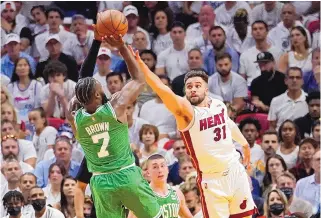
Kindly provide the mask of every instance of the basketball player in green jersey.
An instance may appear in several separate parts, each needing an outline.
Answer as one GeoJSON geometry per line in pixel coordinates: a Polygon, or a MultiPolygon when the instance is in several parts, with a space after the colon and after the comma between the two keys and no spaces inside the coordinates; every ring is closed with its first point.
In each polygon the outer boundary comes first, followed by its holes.
{"type": "MultiPolygon", "coordinates": [[[[110,101],[107,99],[99,82],[91,77],[81,78],[76,85],[75,92],[78,101],[83,107],[74,113],[68,112],[67,117],[72,126],[78,141],[81,145],[84,151],[87,162],[88,169],[93,175],[90,181],[90,185],[93,196],[96,209],[97,218],[121,218],[125,217],[125,207],[133,211],[141,218],[162,217],[161,213],[161,209],[153,192],[143,177],[140,168],[136,167],[134,163],[134,158],[130,148],[126,110],[128,104],[134,102],[144,86],[144,76],[138,69],[132,49],[124,44],[121,36],[118,41],[112,37],[104,37],[104,40],[112,46],[117,48],[124,59],[132,78],[119,93],[115,93],[110,101]]],[[[97,56],[98,50],[94,56],[97,56]]]]}
{"type": "MultiPolygon", "coordinates": [[[[159,204],[162,208],[162,212],[163,218],[191,218],[193,217],[186,205],[184,196],[180,190],[172,187],[167,183],[168,174],[169,172],[167,164],[165,159],[162,155],[154,154],[148,158],[147,163],[147,171],[150,176],[151,181],[150,186],[154,192],[157,198],[159,204]]],[[[131,211],[128,218],[136,218],[134,214],[131,211]]],[[[136,216],[139,218],[139,215],[136,216]]]]}

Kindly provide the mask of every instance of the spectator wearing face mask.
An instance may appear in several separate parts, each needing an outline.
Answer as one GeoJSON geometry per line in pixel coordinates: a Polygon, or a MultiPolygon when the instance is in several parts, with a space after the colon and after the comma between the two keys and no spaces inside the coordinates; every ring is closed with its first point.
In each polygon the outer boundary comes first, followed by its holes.
{"type": "Polygon", "coordinates": [[[264,216],[267,218],[276,218],[283,217],[286,215],[290,215],[289,208],[288,210],[288,205],[286,197],[282,191],[278,189],[273,189],[275,190],[270,191],[265,199],[264,208],[264,216]]]}
{"type": "Polygon", "coordinates": [[[296,183],[296,179],[291,173],[287,172],[282,173],[277,179],[277,188],[281,190],[283,192],[287,199],[289,207],[289,211],[290,213],[294,213],[298,212],[304,214],[306,218],[307,217],[309,218],[313,215],[312,208],[313,210],[312,205],[308,202],[299,198],[294,196],[294,194],[296,183]]]}
{"type": "Polygon", "coordinates": [[[47,206],[46,199],[44,192],[40,187],[36,186],[34,186],[30,191],[30,200],[35,212],[35,217],[38,218],[65,218],[65,216],[58,210],[49,206],[47,206]]]}
{"type": "Polygon", "coordinates": [[[22,208],[24,205],[24,198],[21,192],[17,191],[18,190],[14,190],[6,193],[3,197],[3,205],[8,215],[3,218],[32,218],[32,216],[24,216],[22,213],[22,208]]]}

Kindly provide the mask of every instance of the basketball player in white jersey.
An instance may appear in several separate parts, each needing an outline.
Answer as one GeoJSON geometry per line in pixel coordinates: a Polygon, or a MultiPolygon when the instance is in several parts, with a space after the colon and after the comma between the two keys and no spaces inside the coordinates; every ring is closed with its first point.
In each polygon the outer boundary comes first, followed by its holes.
{"type": "MultiPolygon", "coordinates": [[[[174,94],[171,89],[163,84],[156,74],[150,71],[149,69],[140,58],[138,52],[136,52],[136,60],[144,74],[147,83],[162,100],[165,105],[175,116],[178,128],[187,147],[198,174],[197,182],[200,190],[202,206],[204,218],[251,217],[256,211],[256,207],[253,201],[246,171],[244,167],[239,161],[239,156],[232,141],[234,140],[243,146],[244,159],[246,167],[250,167],[250,149],[246,140],[234,122],[230,120],[227,113],[227,109],[223,102],[209,97],[208,84],[208,77],[206,73],[203,69],[193,70],[187,73],[185,77],[185,87],[186,97],[183,98],[174,94]]],[[[229,54],[218,56],[216,62],[222,60],[224,65],[231,63],[229,54]]],[[[232,66],[224,66],[228,68],[232,66]]]]}

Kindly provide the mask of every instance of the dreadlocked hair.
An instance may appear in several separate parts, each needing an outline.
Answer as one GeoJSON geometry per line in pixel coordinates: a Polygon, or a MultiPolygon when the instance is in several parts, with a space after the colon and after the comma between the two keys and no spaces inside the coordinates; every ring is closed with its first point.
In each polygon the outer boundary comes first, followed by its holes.
{"type": "Polygon", "coordinates": [[[6,209],[6,206],[9,202],[11,199],[21,200],[19,201],[24,202],[24,198],[21,192],[17,191],[18,190],[14,190],[12,191],[8,191],[4,196],[2,200],[3,201],[3,205],[6,209]]]}
{"type": "Polygon", "coordinates": [[[97,85],[97,80],[91,77],[85,77],[87,78],[80,79],[77,83],[75,87],[75,92],[77,100],[78,98],[79,103],[83,105],[87,105],[90,101],[91,100],[94,93],[95,87],[96,83],[97,85]]]}

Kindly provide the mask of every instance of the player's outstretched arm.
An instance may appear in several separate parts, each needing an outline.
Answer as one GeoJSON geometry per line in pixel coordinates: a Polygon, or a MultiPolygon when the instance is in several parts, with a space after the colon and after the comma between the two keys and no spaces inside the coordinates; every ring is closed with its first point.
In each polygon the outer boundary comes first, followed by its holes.
{"type": "Polygon", "coordinates": [[[229,118],[227,123],[231,131],[232,136],[233,140],[240,144],[242,146],[242,150],[244,155],[243,162],[246,167],[247,165],[247,170],[249,171],[251,170],[250,157],[250,149],[249,144],[245,138],[236,124],[229,118]]]}
{"type": "Polygon", "coordinates": [[[179,188],[175,190],[177,191],[176,192],[180,200],[180,204],[179,215],[181,218],[193,218],[193,216],[188,208],[186,204],[185,198],[183,194],[179,188]]]}
{"type": "Polygon", "coordinates": [[[94,33],[94,39],[90,49],[89,50],[88,54],[85,59],[81,67],[81,69],[79,75],[79,79],[87,77],[92,77],[93,75],[94,70],[96,62],[96,60],[101,44],[102,39],[97,32],[96,27],[97,26],[93,25],[94,33]]]}
{"type": "Polygon", "coordinates": [[[140,69],[143,73],[145,77],[147,83],[152,89],[162,100],[165,105],[168,109],[175,116],[177,123],[179,129],[181,130],[186,128],[188,124],[192,121],[193,117],[193,109],[190,103],[186,99],[176,95],[168,86],[164,85],[157,75],[150,71],[148,67],[141,59],[137,51],[136,54],[136,59],[140,69]]]}

